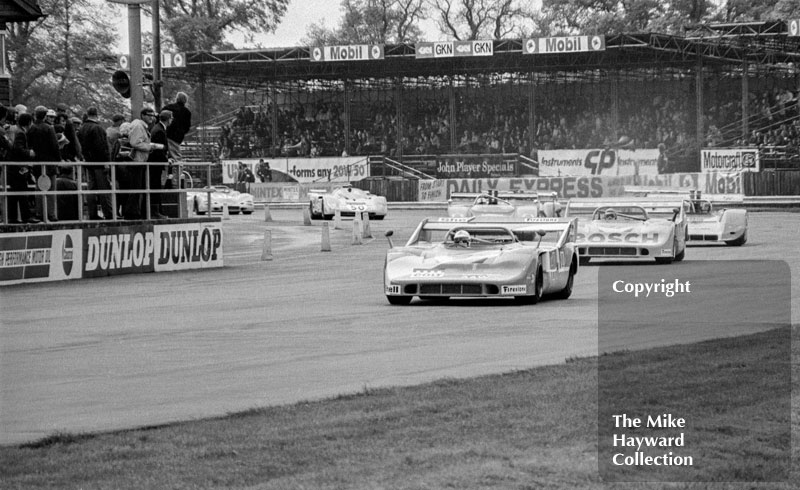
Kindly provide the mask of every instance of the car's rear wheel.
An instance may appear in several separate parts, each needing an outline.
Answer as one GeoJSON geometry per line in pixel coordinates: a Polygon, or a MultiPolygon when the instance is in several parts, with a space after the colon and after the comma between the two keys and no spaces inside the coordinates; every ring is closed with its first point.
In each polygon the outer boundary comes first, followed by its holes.
{"type": "Polygon", "coordinates": [[[725,244],[729,246],[740,246],[746,243],[747,239],[747,233],[745,229],[745,232],[739,237],[735,239],[730,241],[726,241],[725,244]]]}
{"type": "Polygon", "coordinates": [[[527,296],[520,296],[514,297],[516,301],[521,304],[537,304],[541,299],[543,295],[543,274],[540,266],[537,270],[536,276],[534,284],[534,294],[527,296]]]}
{"type": "Polygon", "coordinates": [[[388,302],[392,305],[407,305],[411,303],[412,296],[386,296],[388,302]]]}

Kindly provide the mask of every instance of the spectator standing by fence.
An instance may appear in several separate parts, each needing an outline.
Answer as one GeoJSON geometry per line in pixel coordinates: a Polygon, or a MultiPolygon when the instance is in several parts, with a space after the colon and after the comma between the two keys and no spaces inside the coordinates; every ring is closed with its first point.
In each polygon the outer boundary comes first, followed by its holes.
{"type": "MultiPolygon", "coordinates": [[[[128,184],[130,189],[143,189],[145,185],[145,162],[148,161],[151,149],[150,128],[155,120],[155,113],[152,108],[146,107],[140,111],[140,118],[132,121],[129,136],[129,145],[131,149],[130,157],[132,164],[126,167],[129,178],[128,184]]],[[[123,213],[125,219],[142,219],[144,216],[142,202],[142,195],[130,193],[126,202],[123,213]]]]}
{"type": "MultiPolygon", "coordinates": [[[[32,118],[30,114],[24,113],[17,116],[17,128],[10,154],[10,161],[28,162],[35,160],[35,152],[29,146],[27,134],[32,125],[32,118]]],[[[28,196],[16,195],[8,198],[9,207],[8,211],[9,222],[22,223],[39,223],[40,220],[32,216],[28,196]],[[17,219],[18,208],[21,221],[17,219]]],[[[13,192],[28,192],[28,184],[32,182],[32,175],[28,166],[24,165],[7,166],[9,190],[13,192]]]]}
{"type": "MultiPolygon", "coordinates": [[[[108,162],[111,161],[106,132],[100,125],[98,121],[98,113],[96,107],[90,107],[87,111],[87,118],[78,131],[78,139],[86,162],[102,162],[102,165],[86,165],[86,171],[88,178],[89,190],[111,190],[108,162]]],[[[87,199],[89,219],[95,220],[100,219],[98,213],[98,202],[102,211],[104,219],[112,219],[113,215],[112,201],[110,194],[90,194],[87,199]]]]}
{"type": "MultiPolygon", "coordinates": [[[[49,179],[50,185],[45,187],[57,190],[55,179],[58,164],[61,160],[61,154],[54,128],[45,121],[48,110],[45,106],[37,106],[34,110],[34,121],[27,133],[28,144],[35,154],[34,161],[51,163],[45,167],[45,174],[49,179]]],[[[47,205],[46,210],[36,202],[38,211],[43,216],[47,214],[49,221],[58,221],[55,209],[55,195],[50,195],[46,197],[47,205]]],[[[38,178],[42,176],[41,167],[33,167],[33,175],[38,178]]]]}
{"type": "Polygon", "coordinates": [[[173,118],[172,123],[167,127],[166,132],[169,148],[169,156],[175,160],[183,160],[180,148],[185,136],[189,131],[191,127],[191,112],[186,106],[188,99],[187,93],[182,92],[178,92],[174,103],[166,105],[163,109],[172,112],[173,118]]]}

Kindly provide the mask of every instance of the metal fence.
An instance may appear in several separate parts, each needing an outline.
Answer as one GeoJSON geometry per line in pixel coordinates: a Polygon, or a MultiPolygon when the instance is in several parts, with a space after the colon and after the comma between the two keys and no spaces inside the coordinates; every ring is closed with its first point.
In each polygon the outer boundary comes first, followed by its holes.
{"type": "MultiPolygon", "coordinates": [[[[152,200],[155,194],[162,196],[161,202],[168,218],[187,218],[191,210],[187,208],[187,191],[192,188],[194,183],[190,174],[184,171],[182,162],[173,163],[173,188],[150,189],[150,172],[152,168],[166,166],[168,163],[123,162],[0,162],[0,203],[2,207],[2,224],[20,224],[18,202],[9,198],[19,196],[25,198],[20,205],[36,203],[34,215],[40,215],[43,223],[62,222],[71,223],[93,221],[127,221],[120,212],[120,205],[131,196],[142,197],[140,206],[143,215],[139,219],[153,220],[152,200]],[[9,184],[9,172],[18,172],[26,167],[36,177],[35,182],[28,177],[27,190],[11,191],[9,184]],[[104,216],[99,220],[90,220],[89,205],[95,205],[97,197],[108,196],[111,201],[111,216],[104,216]],[[90,189],[87,172],[95,170],[99,166],[103,166],[107,171],[110,189],[90,189]],[[144,172],[143,182],[135,188],[129,184],[121,186],[119,177],[124,168],[139,167],[144,172]],[[67,167],[71,169],[69,183],[59,188],[57,172],[67,167]],[[77,219],[60,219],[59,214],[63,216],[77,216],[77,219]],[[51,210],[56,214],[51,216],[51,210]]],[[[204,166],[207,172],[206,183],[211,181],[210,174],[213,162],[192,162],[193,167],[204,166]]],[[[207,189],[207,196],[210,208],[212,189],[207,189]]]]}

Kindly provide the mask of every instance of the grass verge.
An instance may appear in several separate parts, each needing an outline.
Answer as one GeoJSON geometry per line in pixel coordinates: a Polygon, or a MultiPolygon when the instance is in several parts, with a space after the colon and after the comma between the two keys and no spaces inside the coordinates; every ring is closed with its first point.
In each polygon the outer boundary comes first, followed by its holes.
{"type": "MultiPolygon", "coordinates": [[[[465,380],[448,379],[416,387],[366,390],[359,394],[320,401],[246,411],[219,418],[101,434],[56,434],[31,444],[0,448],[0,488],[163,489],[167,488],[334,489],[507,488],[511,489],[690,488],[739,489],[764,488],[791,489],[794,484],[686,483],[604,483],[598,474],[598,359],[570,359],[566,364],[465,380]]],[[[751,336],[612,355],[613,362],[625,367],[626,376],[664,376],[663,382],[700,358],[735,379],[740,363],[729,363],[729,358],[767,360],[776,347],[785,344],[788,332],[779,329],[751,336]]],[[[738,403],[727,419],[732,430],[758,419],[765,405],[783,402],[787,394],[766,390],[759,394],[759,404],[738,403]]],[[[742,448],[767,461],[775,440],[751,440],[742,448]]],[[[792,392],[798,395],[798,329],[792,330],[792,392]]],[[[792,436],[798,442],[798,400],[792,404],[792,436]]],[[[799,481],[798,450],[794,447],[792,481],[799,481]]],[[[703,386],[705,396],[730,386],[703,386]]],[[[681,393],[660,393],[667,397],[679,397],[681,393]]],[[[715,481],[713,470],[704,476],[715,481]]],[[[758,478],[758,467],[751,474],[758,478]]]]}

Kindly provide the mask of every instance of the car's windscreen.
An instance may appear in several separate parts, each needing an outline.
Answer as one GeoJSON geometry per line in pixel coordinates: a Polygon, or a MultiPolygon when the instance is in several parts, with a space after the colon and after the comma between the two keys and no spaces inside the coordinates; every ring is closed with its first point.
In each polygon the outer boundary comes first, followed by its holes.
{"type": "Polygon", "coordinates": [[[451,245],[459,243],[468,243],[475,246],[505,244],[519,242],[534,244],[541,242],[553,244],[557,243],[561,235],[561,230],[538,230],[534,229],[512,230],[495,228],[475,229],[454,228],[450,230],[432,229],[422,228],[414,245],[427,245],[437,243],[442,243],[446,245],[451,245]]]}

